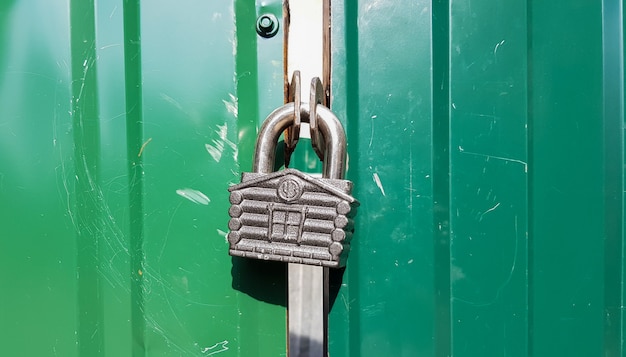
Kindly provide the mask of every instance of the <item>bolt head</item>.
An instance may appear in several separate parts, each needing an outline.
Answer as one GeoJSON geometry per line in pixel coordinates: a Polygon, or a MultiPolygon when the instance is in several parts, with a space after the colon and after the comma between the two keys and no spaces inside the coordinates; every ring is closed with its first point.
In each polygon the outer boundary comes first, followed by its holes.
{"type": "Polygon", "coordinates": [[[279,26],[279,22],[275,15],[269,13],[260,15],[257,19],[256,26],[256,30],[259,36],[266,38],[270,38],[274,36],[278,33],[279,26]]]}

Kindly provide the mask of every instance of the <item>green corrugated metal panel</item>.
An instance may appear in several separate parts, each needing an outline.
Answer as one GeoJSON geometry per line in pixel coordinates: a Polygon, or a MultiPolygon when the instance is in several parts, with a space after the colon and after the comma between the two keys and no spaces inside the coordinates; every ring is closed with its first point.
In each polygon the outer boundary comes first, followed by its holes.
{"type": "MultiPolygon", "coordinates": [[[[449,299],[439,294],[445,286],[438,286],[438,281],[447,283],[446,266],[441,260],[441,243],[446,244],[448,236],[435,220],[442,215],[434,209],[435,194],[433,183],[437,177],[433,171],[433,156],[441,154],[433,137],[431,67],[431,4],[406,1],[361,3],[334,1],[333,6],[333,51],[332,109],[347,121],[349,164],[347,176],[355,183],[354,194],[361,202],[357,219],[356,233],[342,286],[331,313],[330,326],[330,354],[341,356],[402,356],[435,355],[433,337],[439,322],[447,326],[445,312],[449,299]]],[[[446,205],[441,201],[436,210],[446,205]]]]}
{"type": "Polygon", "coordinates": [[[169,2],[107,1],[71,1],[60,4],[43,1],[4,1],[0,10],[2,22],[0,132],[1,267],[0,322],[2,355],[27,356],[203,356],[228,351],[240,356],[285,354],[285,307],[279,304],[268,304],[251,295],[261,287],[246,288],[246,278],[238,276],[248,265],[231,263],[225,239],[228,216],[227,187],[238,180],[239,170],[249,170],[251,156],[238,156],[238,152],[253,147],[258,121],[283,101],[282,36],[257,43],[255,25],[257,10],[280,14],[282,4],[274,1],[256,9],[254,2],[188,2],[174,6],[169,2]]]}
{"type": "MultiPolygon", "coordinates": [[[[361,201],[352,251],[330,314],[330,350],[332,356],[623,356],[624,198],[624,137],[623,4],[620,0],[500,3],[481,1],[333,1],[332,7],[332,107],[347,128],[349,147],[348,177],[355,182],[355,196],[361,201]]],[[[187,2],[174,5],[164,1],[69,1],[54,4],[40,0],[13,0],[0,3],[0,341],[2,355],[49,356],[202,356],[222,353],[243,356],[285,355],[285,277],[282,265],[231,258],[227,255],[227,187],[250,169],[257,126],[283,99],[282,33],[271,39],[259,39],[253,28],[258,13],[271,11],[280,17],[281,1],[187,2]]],[[[295,163],[308,168],[312,153],[299,147],[295,163]]]]}
{"type": "Polygon", "coordinates": [[[355,181],[355,193],[361,201],[356,239],[342,288],[331,314],[331,352],[335,355],[368,356],[408,356],[425,355],[485,356],[622,355],[622,316],[624,180],[622,2],[608,1],[592,3],[580,1],[554,4],[545,2],[497,3],[482,1],[391,1],[333,2],[333,107],[347,120],[350,149],[349,177],[355,181]]]}

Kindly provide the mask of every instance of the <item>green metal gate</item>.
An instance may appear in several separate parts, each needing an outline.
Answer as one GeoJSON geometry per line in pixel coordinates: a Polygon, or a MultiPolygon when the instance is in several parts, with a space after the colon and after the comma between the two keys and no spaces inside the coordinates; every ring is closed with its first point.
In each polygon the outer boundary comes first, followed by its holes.
{"type": "MultiPolygon", "coordinates": [[[[337,0],[332,2],[332,108],[346,126],[349,146],[348,178],[355,183],[354,195],[361,201],[354,240],[346,270],[336,282],[330,320],[330,356],[623,356],[624,254],[624,8],[620,0],[552,2],[533,0],[510,2],[477,1],[337,0]]],[[[250,165],[257,128],[266,115],[283,102],[283,32],[268,40],[255,33],[257,14],[271,12],[281,18],[281,1],[186,1],[182,2],[123,0],[2,0],[0,12],[0,354],[10,356],[286,356],[285,274],[283,265],[230,259],[227,253],[228,189],[250,165]]]]}

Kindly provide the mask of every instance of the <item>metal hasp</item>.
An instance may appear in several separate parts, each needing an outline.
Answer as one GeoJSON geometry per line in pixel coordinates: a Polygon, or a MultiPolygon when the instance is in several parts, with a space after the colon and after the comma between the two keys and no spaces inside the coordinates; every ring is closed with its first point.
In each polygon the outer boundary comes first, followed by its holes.
{"type": "MultiPolygon", "coordinates": [[[[294,123],[294,103],[288,103],[270,114],[263,124],[256,142],[253,173],[242,173],[242,182],[229,188],[231,205],[228,238],[231,255],[252,258],[330,267],[341,267],[345,265],[354,226],[353,219],[359,202],[351,196],[352,182],[343,179],[345,169],[346,147],[345,133],[337,117],[327,108],[320,104],[315,104],[317,127],[325,145],[321,150],[324,154],[323,178],[314,178],[294,169],[273,172],[277,142],[282,132],[294,123]]],[[[307,106],[301,106],[302,121],[311,121],[307,106]]]]}

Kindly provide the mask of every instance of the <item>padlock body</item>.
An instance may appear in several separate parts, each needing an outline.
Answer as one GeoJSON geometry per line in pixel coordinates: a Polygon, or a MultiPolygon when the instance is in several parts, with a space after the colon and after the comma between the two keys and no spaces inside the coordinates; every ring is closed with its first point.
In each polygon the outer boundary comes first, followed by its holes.
{"type": "Polygon", "coordinates": [[[229,253],[234,256],[331,267],[341,267],[345,265],[354,226],[353,220],[358,202],[351,195],[352,185],[350,181],[338,179],[315,178],[293,169],[267,173],[243,173],[242,182],[229,188],[231,202],[228,240],[230,245],[229,253]]]}

